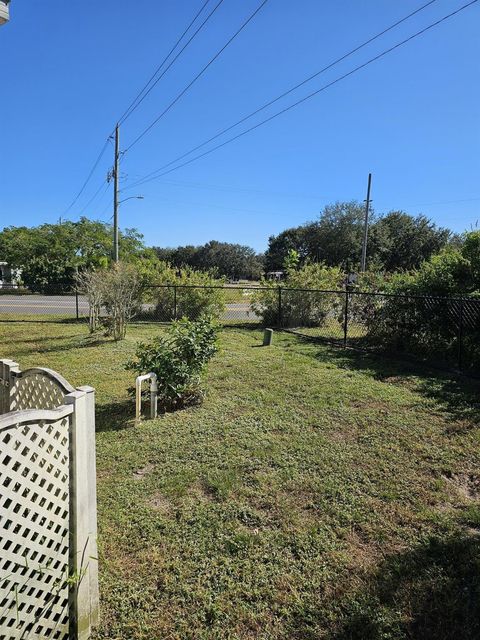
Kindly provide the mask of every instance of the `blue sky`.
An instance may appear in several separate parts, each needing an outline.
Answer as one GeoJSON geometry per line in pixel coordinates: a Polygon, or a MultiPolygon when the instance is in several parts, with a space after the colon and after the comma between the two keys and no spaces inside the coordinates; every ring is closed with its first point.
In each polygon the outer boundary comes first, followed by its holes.
{"type": "MultiPolygon", "coordinates": [[[[425,3],[408,0],[271,0],[205,74],[145,138],[124,155],[122,166],[122,198],[141,193],[146,199],[128,201],[121,206],[121,227],[138,227],[149,245],[199,244],[212,239],[243,243],[263,251],[271,234],[316,218],[324,205],[339,200],[364,199],[368,172],[373,172],[372,196],[377,213],[397,209],[428,215],[436,222],[459,231],[470,228],[480,217],[479,107],[480,7],[479,3],[263,127],[220,150],[159,180],[128,190],[128,185],[187,151],[425,3]]],[[[58,220],[79,190],[103,144],[118,119],[202,4],[202,0],[46,0],[11,0],[11,24],[0,28],[1,81],[0,154],[0,213],[2,225],[34,225],[58,220]]],[[[260,0],[224,0],[212,19],[122,128],[121,146],[125,149],[185,86],[259,4],[260,0]]],[[[440,0],[266,112],[265,116],[327,83],[465,3],[460,0],[440,0]]],[[[110,144],[85,192],[66,217],[76,219],[102,183],[112,163],[113,149],[110,144]]],[[[112,212],[110,187],[82,212],[92,218],[108,220],[112,212]]]]}

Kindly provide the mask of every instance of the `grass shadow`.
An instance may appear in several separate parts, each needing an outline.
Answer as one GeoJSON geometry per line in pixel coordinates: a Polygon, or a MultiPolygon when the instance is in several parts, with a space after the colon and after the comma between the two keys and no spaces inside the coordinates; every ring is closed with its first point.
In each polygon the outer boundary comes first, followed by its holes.
{"type": "MultiPolygon", "coordinates": [[[[318,342],[319,350],[309,350],[317,360],[324,362],[333,362],[338,366],[342,368],[362,371],[383,382],[388,383],[408,386],[411,390],[435,401],[441,411],[447,413],[453,420],[471,422],[465,428],[470,428],[480,423],[480,381],[460,375],[443,371],[424,363],[413,362],[399,357],[387,356],[323,343],[321,347],[318,342]]],[[[302,343],[312,345],[312,341],[308,338],[295,334],[295,339],[302,343]]],[[[458,427],[452,427],[452,431],[458,431],[458,427]]]]}
{"type": "Polygon", "coordinates": [[[221,321],[220,325],[222,329],[231,330],[236,330],[259,331],[263,329],[263,325],[259,323],[253,322],[235,322],[221,321]]]}
{"type": "Polygon", "coordinates": [[[115,401],[104,404],[97,404],[96,409],[96,432],[106,432],[119,431],[133,427],[135,423],[135,418],[134,399],[126,399],[119,401],[115,401]]]}
{"type": "MultiPolygon", "coordinates": [[[[329,640],[378,640],[386,638],[392,639],[437,640],[477,640],[480,636],[480,535],[459,535],[443,540],[433,539],[410,551],[390,556],[382,562],[368,579],[361,592],[349,597],[345,605],[340,605],[340,627],[328,636],[329,640]]],[[[294,637],[309,638],[308,634],[300,635],[294,637]]]]}
{"type": "Polygon", "coordinates": [[[84,349],[95,348],[112,342],[113,339],[105,338],[75,335],[76,336],[68,336],[60,338],[52,337],[43,337],[36,339],[22,339],[19,344],[25,344],[25,348],[15,348],[17,358],[38,353],[57,353],[71,351],[78,349],[84,349]]]}

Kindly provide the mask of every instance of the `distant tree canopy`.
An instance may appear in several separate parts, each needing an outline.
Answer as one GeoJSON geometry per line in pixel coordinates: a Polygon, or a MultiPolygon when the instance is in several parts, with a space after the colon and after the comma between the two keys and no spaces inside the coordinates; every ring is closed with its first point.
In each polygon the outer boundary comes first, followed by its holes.
{"type": "Polygon", "coordinates": [[[205,271],[216,270],[219,275],[234,279],[259,279],[263,272],[263,255],[259,255],[251,247],[212,240],[204,245],[198,246],[182,246],[175,248],[165,248],[155,247],[154,249],[159,259],[167,262],[177,267],[188,266],[205,271]]]}
{"type": "MultiPolygon", "coordinates": [[[[0,232],[0,255],[12,268],[21,270],[21,279],[26,286],[36,291],[41,291],[53,285],[67,288],[73,285],[76,269],[106,267],[112,254],[113,230],[111,225],[82,218],[77,222],[66,221],[60,224],[44,224],[37,227],[8,227],[0,232]]],[[[127,229],[119,235],[120,257],[128,261],[147,252],[141,234],[134,229],[127,229]]]]}
{"type": "MultiPolygon", "coordinates": [[[[265,256],[266,271],[273,271],[281,269],[290,250],[297,251],[301,262],[322,262],[329,266],[338,266],[346,270],[355,270],[359,267],[363,235],[364,205],[354,201],[327,205],[318,220],[301,226],[288,229],[269,239],[269,246],[265,256]]],[[[369,234],[367,260],[368,265],[387,271],[404,270],[415,268],[447,245],[453,237],[449,230],[438,227],[423,215],[415,217],[401,211],[393,211],[381,217],[371,211],[369,221],[369,234]]]]}
{"type": "Polygon", "coordinates": [[[392,274],[387,284],[388,290],[395,293],[403,293],[408,294],[446,296],[461,294],[480,296],[480,231],[474,231],[463,234],[461,247],[448,246],[432,256],[421,264],[419,268],[409,272],[392,274]]]}
{"type": "MultiPolygon", "coordinates": [[[[321,213],[318,220],[285,230],[269,239],[268,251],[264,255],[247,246],[213,240],[201,246],[186,245],[174,248],[146,247],[142,235],[135,229],[127,229],[119,234],[120,259],[125,262],[137,262],[144,282],[153,282],[166,263],[177,269],[184,267],[211,272],[224,278],[258,280],[266,271],[293,271],[307,264],[318,263],[348,271],[359,270],[363,233],[364,205],[354,201],[327,205],[321,213]]],[[[0,234],[0,259],[8,262],[11,267],[20,271],[23,284],[35,291],[44,291],[52,287],[67,288],[73,286],[75,273],[79,270],[102,268],[110,264],[112,253],[113,230],[111,225],[82,217],[79,221],[54,224],[43,224],[37,227],[6,227],[0,234]]],[[[392,211],[380,217],[373,210],[370,215],[367,260],[367,268],[373,271],[390,273],[415,270],[432,257],[442,252],[446,247],[465,251],[464,258],[472,261],[474,272],[480,274],[476,235],[454,236],[451,231],[437,226],[423,215],[414,217],[402,211],[392,211]]]]}

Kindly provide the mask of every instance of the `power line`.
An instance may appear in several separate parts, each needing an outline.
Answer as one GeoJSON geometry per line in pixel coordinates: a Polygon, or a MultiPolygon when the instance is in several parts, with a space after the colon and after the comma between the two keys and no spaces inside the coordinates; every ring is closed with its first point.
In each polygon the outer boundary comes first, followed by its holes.
{"type": "Polygon", "coordinates": [[[211,59],[193,79],[176,97],[152,123],[126,148],[124,153],[126,153],[143,138],[180,99],[218,58],[243,30],[254,18],[268,1],[269,0],[263,0],[257,8],[243,23],[240,27],[233,35],[211,59]]]}
{"type": "Polygon", "coordinates": [[[160,168],[155,173],[163,170],[176,163],[225,134],[264,110],[332,68],[396,27],[439,0],[430,0],[430,1],[383,30],[321,69],[278,96],[259,107],[233,124],[225,128],[200,144],[196,146],[160,168]]]}
{"type": "Polygon", "coordinates": [[[375,35],[350,51],[321,69],[293,87],[256,109],[233,124],[223,129],[207,140],[179,156],[156,171],[162,171],[210,143],[219,138],[229,131],[234,129],[262,111],[266,109],[295,91],[315,78],[324,73],[361,49],[362,49],[407,20],[421,11],[422,11],[438,0],[431,0],[406,16],[375,35]]]}
{"type": "Polygon", "coordinates": [[[160,178],[189,164],[208,155],[255,130],[296,107],[354,74],[402,46],[459,13],[469,7],[478,2],[478,0],[471,0],[470,2],[417,32],[411,36],[384,51],[325,85],[297,101],[240,133],[218,145],[172,168],[155,175],[164,168],[161,168],[149,174],[143,179],[129,186],[128,189],[160,178]]]}
{"type": "Polygon", "coordinates": [[[240,192],[260,194],[273,196],[299,198],[316,200],[317,201],[324,196],[312,195],[288,192],[269,191],[246,187],[237,187],[229,185],[219,185],[211,184],[180,181],[164,180],[163,184],[181,187],[186,187],[225,192],[240,192]]]}
{"type": "Polygon", "coordinates": [[[177,48],[182,40],[191,28],[211,0],[206,0],[182,34],[157,68],[154,73],[118,121],[119,125],[125,122],[140,105],[189,45],[210,19],[220,6],[224,0],[220,0],[174,58],[157,79],[156,77],[169,58],[177,48]]]}
{"type": "Polygon", "coordinates": [[[61,214],[62,219],[72,208],[81,196],[93,175],[101,160],[108,146],[109,140],[107,139],[100,152],[94,164],[82,186],[80,190],[66,210],[61,214]]]}
{"type": "Polygon", "coordinates": [[[82,209],[78,214],[80,216],[84,213],[87,208],[92,204],[99,194],[101,192],[102,188],[104,188],[104,192],[102,193],[102,197],[104,194],[108,189],[109,184],[107,180],[104,180],[100,185],[99,187],[92,197],[82,209]]]}
{"type": "MultiPolygon", "coordinates": [[[[204,26],[222,3],[225,0],[220,0],[195,32],[159,77],[154,80],[168,59],[178,46],[210,1],[206,0],[201,7],[193,19],[164,59],[150,79],[129,106],[120,118],[120,122],[124,122],[139,106],[160,80],[171,67],[204,26]]],[[[64,212],[61,217],[63,217],[71,210],[82,194],[90,181],[108,146],[110,138],[108,138],[105,143],[92,168],[78,193],[70,205],[64,212]]],[[[86,209],[93,200],[97,194],[95,194],[92,199],[84,208],[82,212],[86,209]]]]}
{"type": "Polygon", "coordinates": [[[472,198],[452,200],[447,201],[420,203],[410,204],[404,205],[410,207],[434,206],[463,203],[480,201],[480,197],[475,197],[477,198],[472,198]]]}

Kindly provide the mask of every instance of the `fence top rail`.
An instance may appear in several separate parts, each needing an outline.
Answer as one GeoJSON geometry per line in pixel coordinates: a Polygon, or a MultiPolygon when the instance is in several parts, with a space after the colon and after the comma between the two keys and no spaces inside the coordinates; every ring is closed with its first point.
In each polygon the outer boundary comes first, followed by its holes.
{"type": "MultiPolygon", "coordinates": [[[[144,290],[161,289],[211,289],[229,291],[272,291],[327,294],[332,294],[345,296],[347,293],[351,296],[368,296],[388,298],[403,298],[413,300],[429,300],[467,302],[473,304],[480,304],[480,298],[469,294],[462,295],[444,296],[431,294],[425,294],[393,293],[378,291],[369,291],[353,289],[321,289],[309,287],[290,287],[273,281],[271,285],[225,284],[181,284],[173,283],[144,285],[144,290]]],[[[52,285],[52,292],[34,293],[30,293],[30,295],[49,296],[47,295],[73,296],[84,295],[83,291],[79,289],[67,291],[68,290],[61,291],[52,285]]]]}
{"type": "Polygon", "coordinates": [[[410,294],[392,293],[377,291],[363,291],[352,289],[329,289],[303,288],[282,286],[281,284],[274,284],[270,286],[238,285],[209,285],[181,284],[171,283],[169,284],[148,285],[144,288],[151,289],[159,288],[194,289],[248,290],[257,291],[276,291],[280,290],[284,292],[288,291],[333,294],[345,296],[346,294],[355,295],[386,297],[414,299],[440,300],[447,301],[466,301],[480,304],[480,298],[471,295],[457,296],[446,296],[423,294],[410,294]]]}
{"type": "Polygon", "coordinates": [[[180,289],[184,288],[191,289],[204,289],[237,290],[252,290],[256,291],[263,290],[271,290],[273,287],[257,285],[220,285],[216,284],[208,285],[182,284],[170,283],[168,284],[154,284],[145,286],[146,289],[167,288],[175,288],[180,289]]]}
{"type": "Polygon", "coordinates": [[[19,411],[13,411],[0,416],[0,432],[10,428],[29,423],[47,422],[46,423],[56,422],[70,415],[74,412],[74,405],[64,405],[55,409],[48,410],[36,409],[31,409],[19,411]]]}
{"type": "Polygon", "coordinates": [[[66,394],[74,392],[75,388],[61,375],[52,369],[40,367],[30,368],[23,371],[12,371],[12,374],[15,378],[20,379],[30,376],[37,375],[41,375],[49,379],[58,385],[62,391],[66,394]]]}

